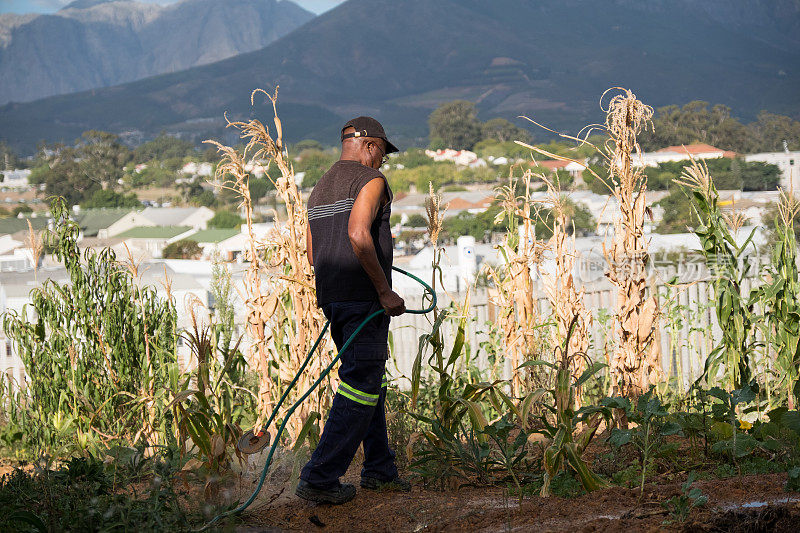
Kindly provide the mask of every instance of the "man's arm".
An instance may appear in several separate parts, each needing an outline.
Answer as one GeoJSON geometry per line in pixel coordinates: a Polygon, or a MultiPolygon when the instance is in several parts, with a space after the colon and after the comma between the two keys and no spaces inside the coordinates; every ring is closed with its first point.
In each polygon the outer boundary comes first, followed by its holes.
{"type": "Polygon", "coordinates": [[[312,238],[310,224],[311,223],[307,223],[306,239],[307,253],[307,258],[309,263],[313,268],[314,264],[313,259],[312,238]]]}
{"type": "Polygon", "coordinates": [[[370,231],[371,226],[381,205],[384,195],[385,186],[383,178],[375,178],[369,182],[361,189],[355,201],[349,218],[348,231],[349,238],[355,254],[378,292],[379,300],[388,315],[395,316],[405,313],[405,304],[401,297],[392,291],[385,274],[380,265],[370,231]]]}

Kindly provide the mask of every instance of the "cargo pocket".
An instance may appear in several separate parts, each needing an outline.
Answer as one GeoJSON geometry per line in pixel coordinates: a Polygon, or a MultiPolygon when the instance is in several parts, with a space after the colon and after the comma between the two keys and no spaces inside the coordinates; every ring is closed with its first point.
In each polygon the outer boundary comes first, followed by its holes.
{"type": "Polygon", "coordinates": [[[386,361],[388,358],[388,344],[384,343],[377,343],[359,342],[353,344],[353,350],[354,360],[359,361],[386,361]]]}

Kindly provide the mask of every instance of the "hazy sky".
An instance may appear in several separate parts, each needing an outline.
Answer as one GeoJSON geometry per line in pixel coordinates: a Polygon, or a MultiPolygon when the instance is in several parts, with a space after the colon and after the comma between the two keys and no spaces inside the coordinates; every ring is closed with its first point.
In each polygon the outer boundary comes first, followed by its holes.
{"type": "MultiPolygon", "coordinates": [[[[15,13],[48,12],[54,12],[73,0],[0,0],[0,13],[10,12],[15,13]]],[[[345,0],[293,0],[294,2],[311,11],[318,14],[324,12],[345,0]]],[[[179,0],[134,0],[141,2],[156,3],[165,4],[174,3],[179,0]]]]}

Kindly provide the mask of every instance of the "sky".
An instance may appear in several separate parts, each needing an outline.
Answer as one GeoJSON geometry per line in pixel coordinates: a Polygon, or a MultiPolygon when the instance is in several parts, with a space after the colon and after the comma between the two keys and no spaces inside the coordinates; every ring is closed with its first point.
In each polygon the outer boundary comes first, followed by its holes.
{"type": "MultiPolygon", "coordinates": [[[[4,13],[8,12],[15,13],[47,13],[56,11],[73,0],[0,0],[0,13],[4,13]]],[[[308,10],[318,14],[322,13],[343,2],[345,0],[292,0],[296,3],[308,10]]],[[[174,3],[179,0],[134,0],[141,2],[165,4],[174,3]]]]}

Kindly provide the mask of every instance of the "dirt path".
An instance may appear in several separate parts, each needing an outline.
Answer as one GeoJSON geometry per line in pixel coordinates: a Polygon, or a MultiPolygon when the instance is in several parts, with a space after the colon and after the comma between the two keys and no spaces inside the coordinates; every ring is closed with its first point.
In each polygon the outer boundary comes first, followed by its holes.
{"type": "MultiPolygon", "coordinates": [[[[659,503],[680,494],[680,483],[647,486],[642,501],[638,501],[638,490],[614,488],[574,498],[527,498],[521,504],[499,488],[469,488],[451,492],[430,491],[417,487],[409,494],[359,492],[354,501],[341,506],[313,505],[292,497],[285,488],[271,505],[259,507],[245,515],[243,531],[346,531],[350,533],[366,531],[466,531],[489,532],[520,531],[623,531],[627,533],[657,531],[800,531],[800,495],[783,491],[786,475],[775,474],[699,482],[695,484],[710,498],[706,508],[695,512],[685,524],[662,525],[669,516],[659,503]]],[[[347,475],[347,482],[357,481],[357,475],[347,475]]]]}

